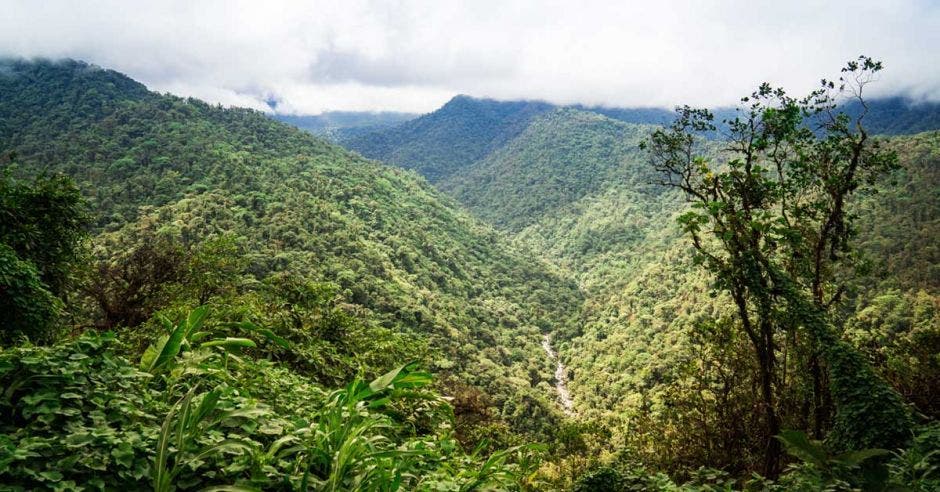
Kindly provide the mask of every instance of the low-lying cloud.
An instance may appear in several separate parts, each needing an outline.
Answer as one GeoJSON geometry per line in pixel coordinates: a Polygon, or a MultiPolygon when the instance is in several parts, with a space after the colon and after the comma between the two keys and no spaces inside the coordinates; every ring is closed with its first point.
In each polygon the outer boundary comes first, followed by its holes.
{"type": "Polygon", "coordinates": [[[769,81],[801,94],[813,88],[821,76],[834,76],[845,61],[863,53],[884,60],[887,68],[873,89],[880,94],[902,94],[917,99],[940,100],[940,70],[937,66],[940,43],[940,3],[931,1],[677,1],[638,2],[392,1],[282,2],[185,1],[135,2],[125,1],[6,1],[0,18],[0,56],[74,58],[122,71],[154,89],[225,104],[269,110],[268,101],[275,101],[278,113],[311,114],[329,110],[431,111],[457,93],[505,99],[541,99],[557,103],[620,106],[726,105],[734,102],[761,81],[769,81]]]}

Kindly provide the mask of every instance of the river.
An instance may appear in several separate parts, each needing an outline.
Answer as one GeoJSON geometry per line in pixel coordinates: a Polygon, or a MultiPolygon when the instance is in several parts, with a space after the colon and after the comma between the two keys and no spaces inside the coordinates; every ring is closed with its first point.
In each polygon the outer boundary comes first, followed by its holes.
{"type": "Polygon", "coordinates": [[[573,404],[570,394],[567,388],[567,370],[555,351],[551,343],[551,335],[545,334],[542,341],[542,346],[551,360],[556,363],[555,376],[555,387],[559,402],[566,415],[574,415],[573,404]]]}

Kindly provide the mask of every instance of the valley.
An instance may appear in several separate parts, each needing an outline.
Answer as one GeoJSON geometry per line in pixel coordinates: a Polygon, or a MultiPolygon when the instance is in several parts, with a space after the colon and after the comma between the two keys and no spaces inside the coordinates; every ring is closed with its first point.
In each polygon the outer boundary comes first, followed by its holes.
{"type": "Polygon", "coordinates": [[[542,346],[550,360],[555,363],[556,367],[554,374],[555,384],[555,389],[560,404],[567,416],[573,416],[573,402],[570,393],[567,388],[567,371],[564,364],[559,358],[551,343],[551,336],[545,333],[542,340],[542,346]]]}
{"type": "MultiPolygon", "coordinates": [[[[888,162],[848,188],[837,239],[820,239],[815,274],[824,309],[804,300],[812,249],[805,246],[831,202],[807,199],[827,193],[809,167],[793,181],[820,187],[794,190],[742,223],[749,234],[770,236],[757,249],[774,287],[747,285],[747,295],[766,294],[774,303],[759,304],[730,287],[747,255],[717,249],[732,230],[706,238],[689,234],[719,230],[729,206],[690,203],[689,194],[664,182],[648,146],[670,129],[673,111],[456,97],[429,114],[343,112],[312,118],[278,116],[159,93],[118,72],[79,61],[5,60],[0,62],[0,218],[0,284],[5,317],[0,354],[0,466],[0,482],[20,490],[69,487],[246,490],[809,490],[822,483],[867,483],[841,452],[890,457],[877,463],[898,482],[935,461],[940,382],[940,106],[886,98],[871,101],[872,140],[865,162],[888,162]],[[779,324],[765,335],[776,365],[766,375],[741,320],[748,315],[779,324]],[[871,402],[847,425],[843,408],[858,409],[858,387],[871,402]],[[768,390],[778,419],[776,433],[765,428],[768,390]],[[824,477],[800,449],[831,459],[824,477]],[[766,448],[782,447],[768,468],[766,448]],[[901,447],[889,431],[910,433],[901,447]],[[843,444],[822,440],[829,434],[846,436],[843,444]]],[[[737,182],[723,123],[694,138],[703,183],[737,182]]],[[[779,145],[843,162],[799,122],[779,145]]],[[[843,147],[857,134],[834,133],[843,147]]],[[[938,483],[928,471],[919,485],[938,483]]],[[[717,115],[745,115],[720,107],[717,115]]]]}

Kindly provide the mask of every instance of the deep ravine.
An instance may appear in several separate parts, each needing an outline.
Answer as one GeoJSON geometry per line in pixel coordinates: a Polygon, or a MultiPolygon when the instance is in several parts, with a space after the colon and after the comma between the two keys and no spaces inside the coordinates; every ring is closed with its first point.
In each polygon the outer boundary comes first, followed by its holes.
{"type": "Polygon", "coordinates": [[[567,372],[564,365],[551,345],[551,335],[545,334],[542,341],[542,346],[551,360],[556,363],[555,376],[555,386],[559,401],[565,414],[570,416],[574,415],[573,404],[570,394],[567,388],[567,372]]]}

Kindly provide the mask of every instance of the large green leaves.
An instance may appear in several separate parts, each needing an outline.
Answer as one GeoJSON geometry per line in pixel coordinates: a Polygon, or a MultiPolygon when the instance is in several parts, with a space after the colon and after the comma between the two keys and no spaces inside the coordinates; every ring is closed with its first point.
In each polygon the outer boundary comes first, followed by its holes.
{"type": "Polygon", "coordinates": [[[197,343],[200,349],[220,348],[227,353],[239,354],[243,349],[257,347],[256,342],[248,338],[228,336],[228,330],[238,330],[259,334],[281,347],[289,348],[291,344],[266,328],[260,327],[250,322],[224,323],[215,328],[203,328],[209,312],[208,306],[200,306],[189,313],[187,317],[174,326],[169,320],[162,316],[157,317],[168,333],[161,337],[146,349],[141,359],[140,366],[141,370],[155,374],[163,371],[170,367],[182,351],[197,343]]]}
{"type": "MultiPolygon", "coordinates": [[[[141,370],[153,373],[160,372],[173,362],[183,347],[188,335],[200,328],[208,315],[208,306],[202,306],[192,311],[187,318],[176,325],[167,336],[161,338],[146,351],[141,361],[141,370]]],[[[172,327],[169,321],[161,317],[161,321],[167,329],[172,327]]]]}

